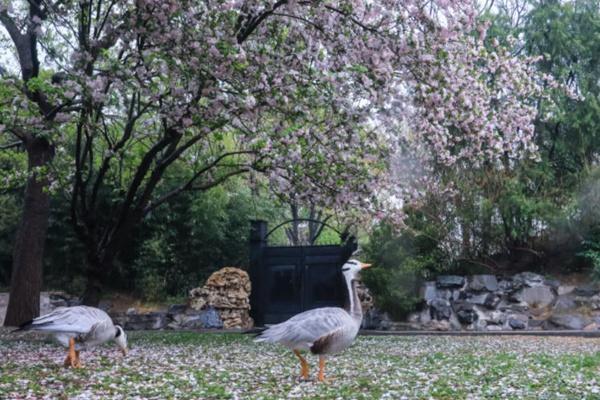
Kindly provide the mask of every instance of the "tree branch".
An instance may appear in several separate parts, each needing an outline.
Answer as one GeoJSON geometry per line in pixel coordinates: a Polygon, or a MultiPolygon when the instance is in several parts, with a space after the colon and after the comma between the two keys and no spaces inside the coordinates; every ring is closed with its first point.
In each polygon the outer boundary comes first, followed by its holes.
{"type": "Polygon", "coordinates": [[[18,147],[23,144],[21,141],[17,141],[19,142],[15,142],[3,145],[0,145],[0,150],[5,150],[13,148],[18,147]]]}
{"type": "MultiPolygon", "coordinates": [[[[175,189],[169,192],[154,202],[144,208],[144,214],[145,214],[176,195],[187,190],[205,190],[215,185],[203,189],[200,187],[193,188],[194,182],[202,175],[214,168],[218,167],[220,162],[227,157],[244,154],[253,154],[253,151],[236,151],[234,152],[224,153],[213,161],[196,172],[193,175],[186,183],[175,189]]],[[[245,172],[250,170],[247,168],[240,168],[245,172]]],[[[231,177],[233,175],[226,174],[227,178],[231,177]]]]}
{"type": "Polygon", "coordinates": [[[268,10],[257,16],[253,17],[249,15],[246,16],[247,20],[246,24],[242,26],[242,20],[243,16],[241,14],[238,23],[239,27],[236,37],[238,44],[242,44],[254,31],[260,24],[264,20],[275,12],[279,8],[286,4],[288,0],[280,0],[274,4],[272,8],[268,10]]]}
{"type": "Polygon", "coordinates": [[[217,179],[209,182],[203,185],[195,186],[190,184],[188,187],[189,182],[182,186],[169,192],[154,202],[150,203],[144,210],[144,214],[146,214],[159,206],[163,204],[182,192],[187,190],[192,191],[205,191],[218,185],[224,182],[230,178],[250,171],[250,168],[241,168],[241,169],[225,174],[221,176],[217,179]]]}

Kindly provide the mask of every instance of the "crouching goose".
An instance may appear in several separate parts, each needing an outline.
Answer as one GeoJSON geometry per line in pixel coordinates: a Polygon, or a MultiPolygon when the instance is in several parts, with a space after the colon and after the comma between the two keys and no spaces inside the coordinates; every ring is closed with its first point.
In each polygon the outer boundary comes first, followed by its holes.
{"type": "Polygon", "coordinates": [[[326,379],[324,373],[326,356],[337,353],[350,346],[357,334],[362,320],[362,311],[356,288],[357,279],[361,270],[371,266],[355,260],[350,260],[342,266],[342,272],[348,289],[350,304],[348,310],[337,307],[326,307],[309,310],[294,316],[286,321],[269,327],[259,334],[255,341],[281,344],[292,350],[299,359],[301,364],[301,377],[307,380],[309,371],[308,363],[300,352],[308,350],[312,353],[319,355],[319,366],[318,381],[322,382],[326,379]]]}
{"type": "Polygon", "coordinates": [[[81,363],[79,357],[79,352],[84,349],[101,344],[110,340],[114,340],[121,350],[123,355],[127,355],[127,337],[123,329],[118,325],[114,325],[107,313],[97,308],[86,306],[77,306],[73,307],[59,307],[50,313],[34,319],[20,326],[16,331],[26,331],[30,330],[51,333],[60,344],[69,348],[67,357],[64,362],[65,367],[81,368],[81,363]]]}

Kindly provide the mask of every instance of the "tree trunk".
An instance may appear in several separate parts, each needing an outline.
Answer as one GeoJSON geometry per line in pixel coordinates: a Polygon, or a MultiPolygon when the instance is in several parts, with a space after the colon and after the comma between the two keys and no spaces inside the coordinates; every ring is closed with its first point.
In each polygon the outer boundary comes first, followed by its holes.
{"type": "Polygon", "coordinates": [[[54,155],[54,149],[46,139],[37,138],[26,144],[28,159],[28,170],[30,174],[26,186],[22,217],[16,235],[13,251],[13,261],[9,302],[4,323],[5,326],[18,326],[38,316],[43,274],[43,255],[47,232],[50,203],[50,197],[47,190],[48,180],[44,172],[38,174],[34,172],[34,168],[48,166],[54,155]]]}
{"type": "Polygon", "coordinates": [[[88,269],[86,287],[83,295],[82,302],[83,305],[97,307],[100,302],[102,294],[102,279],[100,275],[88,269]]]}
{"type": "Polygon", "coordinates": [[[111,262],[104,261],[96,256],[89,256],[88,259],[86,273],[86,285],[82,300],[82,304],[89,306],[97,307],[100,302],[102,295],[104,280],[105,277],[110,271],[112,264],[111,262]]]}

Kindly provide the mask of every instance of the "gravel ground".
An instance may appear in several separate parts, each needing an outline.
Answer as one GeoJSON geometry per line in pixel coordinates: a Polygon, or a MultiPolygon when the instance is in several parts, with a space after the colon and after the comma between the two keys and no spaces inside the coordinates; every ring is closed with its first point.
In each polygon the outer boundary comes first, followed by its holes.
{"type": "MultiPolygon", "coordinates": [[[[104,346],[82,354],[83,370],[67,370],[61,366],[67,351],[51,342],[34,335],[15,335],[0,331],[0,399],[278,399],[289,398],[342,399],[600,399],[600,339],[548,337],[392,337],[359,337],[352,347],[328,362],[329,381],[325,384],[297,379],[299,364],[292,353],[277,346],[253,343],[251,337],[237,334],[202,334],[190,332],[151,332],[130,334],[130,355],[124,359],[115,347],[104,346]]],[[[316,357],[309,356],[312,377],[316,375],[316,357]]]]}

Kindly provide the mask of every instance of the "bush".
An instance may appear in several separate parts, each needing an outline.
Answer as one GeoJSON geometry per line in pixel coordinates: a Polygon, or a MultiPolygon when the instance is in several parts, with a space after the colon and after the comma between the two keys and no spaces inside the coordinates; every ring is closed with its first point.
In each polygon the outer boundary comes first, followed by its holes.
{"type": "Polygon", "coordinates": [[[165,278],[158,273],[154,271],[145,271],[140,274],[140,276],[136,282],[136,287],[141,293],[144,300],[152,302],[157,302],[162,300],[166,297],[165,284],[165,278]]]}
{"type": "MultiPolygon", "coordinates": [[[[443,253],[438,249],[434,231],[431,225],[424,227],[429,231],[417,233],[413,230],[406,230],[401,233],[397,233],[390,224],[383,223],[374,229],[369,238],[369,242],[365,247],[366,259],[377,266],[363,273],[363,280],[373,293],[377,306],[397,319],[401,319],[416,308],[419,302],[418,290],[421,282],[448,267],[444,262],[443,253]]],[[[418,226],[421,221],[421,216],[415,213],[408,220],[414,226],[418,226]]]]}

